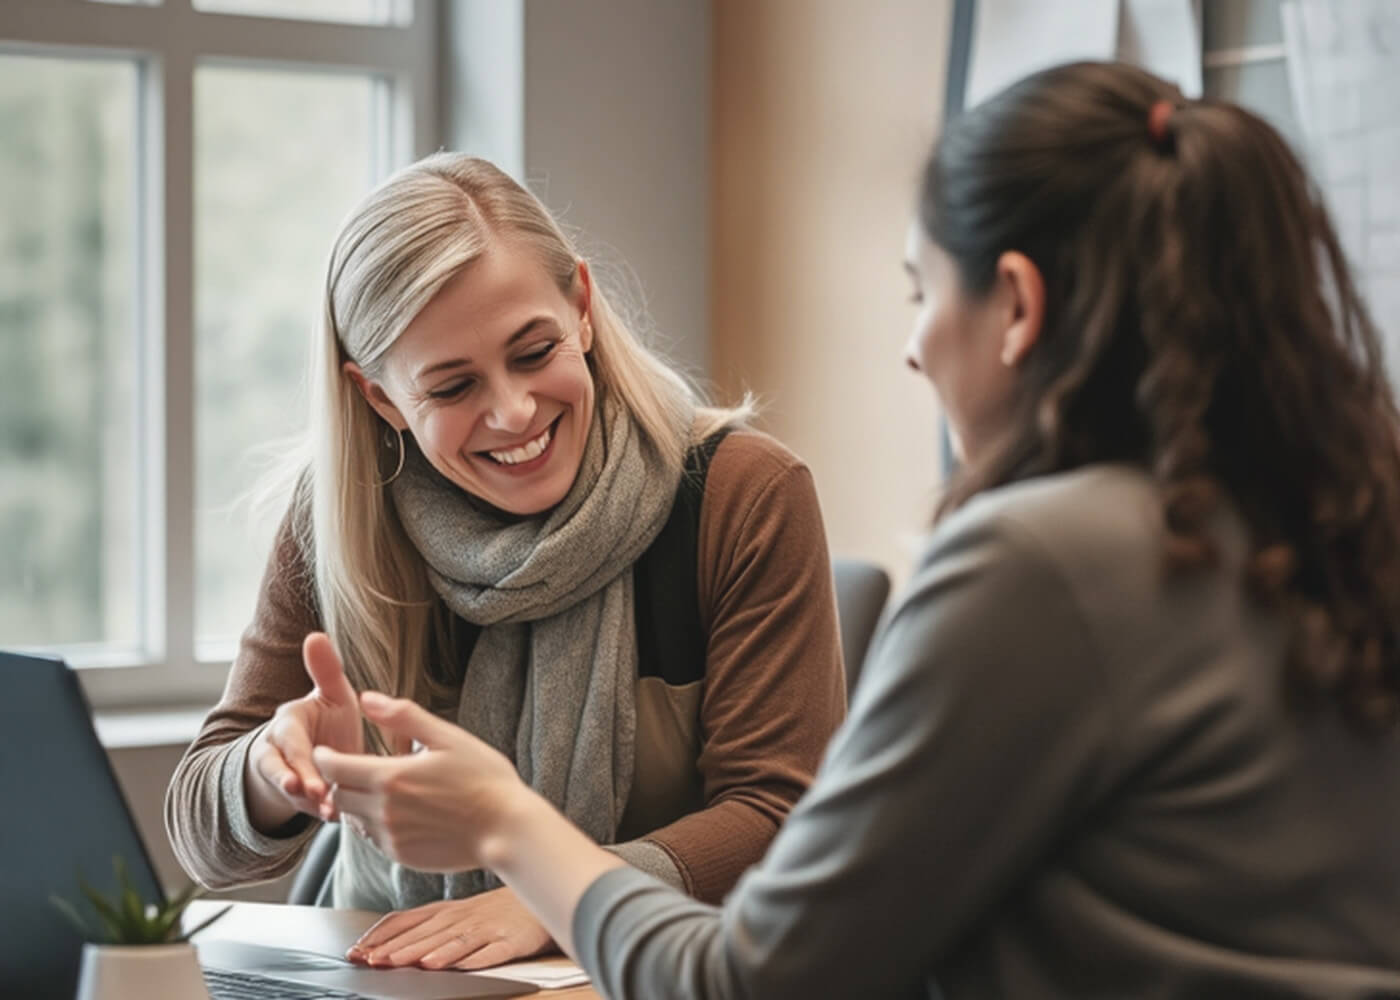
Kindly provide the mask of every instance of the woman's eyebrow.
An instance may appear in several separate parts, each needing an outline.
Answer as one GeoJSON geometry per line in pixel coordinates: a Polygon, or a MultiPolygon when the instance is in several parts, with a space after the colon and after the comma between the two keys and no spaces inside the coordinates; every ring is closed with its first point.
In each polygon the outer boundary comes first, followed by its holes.
{"type": "MultiPolygon", "coordinates": [[[[416,373],[414,377],[415,381],[421,381],[428,377],[441,371],[462,367],[470,366],[472,362],[470,358],[463,357],[439,361],[427,366],[416,373]]],[[[513,333],[506,342],[506,347],[510,347],[533,331],[537,327],[552,321],[550,317],[544,316],[537,316],[528,321],[513,333]]]]}

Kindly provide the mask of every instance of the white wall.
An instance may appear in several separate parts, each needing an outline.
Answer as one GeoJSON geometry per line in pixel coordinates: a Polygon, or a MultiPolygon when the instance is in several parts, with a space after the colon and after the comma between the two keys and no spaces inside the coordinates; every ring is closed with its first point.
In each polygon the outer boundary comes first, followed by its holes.
{"type": "Polygon", "coordinates": [[[447,145],[487,156],[522,178],[581,238],[583,252],[595,263],[608,287],[625,287],[634,306],[644,306],[665,353],[695,374],[706,374],[709,364],[709,235],[710,3],[701,0],[449,0],[444,35],[450,87],[445,99],[447,145]],[[511,121],[524,121],[518,133],[511,121]]]}

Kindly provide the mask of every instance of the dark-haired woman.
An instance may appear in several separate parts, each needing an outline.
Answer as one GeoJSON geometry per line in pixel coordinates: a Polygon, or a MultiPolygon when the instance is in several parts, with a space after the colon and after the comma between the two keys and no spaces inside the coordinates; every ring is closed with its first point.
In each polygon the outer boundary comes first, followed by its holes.
{"type": "Polygon", "coordinates": [[[948,997],[1400,997],[1400,455],[1397,414],[1380,365],[1378,335],[1356,293],[1327,217],[1288,146],[1261,120],[1233,105],[1185,101],[1165,82],[1125,65],[1076,64],[1035,75],[949,125],[926,169],[906,260],[920,304],[908,359],[943,399],[964,462],[924,556],[876,648],[847,724],[768,854],[718,910],[691,901],[598,850],[522,784],[502,757],[408,703],[365,694],[368,717],[428,746],[414,757],[374,759],[317,751],[341,811],[363,817],[381,848],[423,868],[485,865],[501,874],[610,997],[800,998],[941,995],[948,997]]]}

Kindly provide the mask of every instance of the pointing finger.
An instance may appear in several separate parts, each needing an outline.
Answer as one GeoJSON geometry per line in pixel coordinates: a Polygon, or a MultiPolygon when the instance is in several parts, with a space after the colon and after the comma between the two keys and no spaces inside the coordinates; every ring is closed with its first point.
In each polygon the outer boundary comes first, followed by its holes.
{"type": "Polygon", "coordinates": [[[320,695],[326,702],[338,706],[354,705],[355,692],[345,675],[342,661],[329,637],[324,632],[313,632],[306,637],[303,644],[303,659],[305,667],[320,695]]]}

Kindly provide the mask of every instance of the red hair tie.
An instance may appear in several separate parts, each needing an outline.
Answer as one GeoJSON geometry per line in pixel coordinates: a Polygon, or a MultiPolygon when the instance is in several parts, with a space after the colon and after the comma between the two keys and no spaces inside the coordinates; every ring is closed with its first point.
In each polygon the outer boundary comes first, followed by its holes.
{"type": "Polygon", "coordinates": [[[1165,149],[1167,145],[1169,120],[1175,109],[1170,101],[1163,99],[1154,103],[1149,111],[1148,120],[1148,132],[1153,142],[1160,148],[1165,149]]]}

